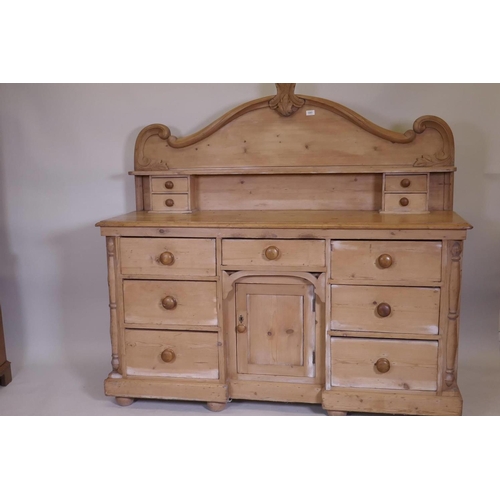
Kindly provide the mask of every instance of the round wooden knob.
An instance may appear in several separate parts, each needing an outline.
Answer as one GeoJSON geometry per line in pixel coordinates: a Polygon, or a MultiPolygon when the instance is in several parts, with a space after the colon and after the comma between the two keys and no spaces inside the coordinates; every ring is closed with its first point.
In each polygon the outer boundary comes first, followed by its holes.
{"type": "Polygon", "coordinates": [[[172,349],[168,348],[161,353],[161,358],[165,363],[169,363],[174,361],[176,358],[175,352],[172,349]]]}
{"type": "Polygon", "coordinates": [[[166,296],[162,301],[162,305],[165,309],[170,310],[175,309],[177,305],[177,302],[175,298],[171,296],[166,296]]]}
{"type": "Polygon", "coordinates": [[[169,207],[175,206],[174,205],[174,200],[172,199],[168,199],[165,201],[165,205],[169,207]]]}
{"type": "Polygon", "coordinates": [[[408,188],[411,184],[411,183],[410,179],[405,178],[401,180],[400,185],[404,188],[408,188]]]}
{"type": "Polygon", "coordinates": [[[387,254],[383,254],[379,256],[377,260],[378,264],[381,268],[388,268],[392,266],[393,262],[391,255],[387,254]]]}
{"type": "Polygon", "coordinates": [[[164,252],[160,255],[159,260],[162,265],[167,265],[169,266],[173,264],[175,260],[175,259],[174,255],[170,252],[166,251],[167,252],[164,252]]]}
{"type": "Polygon", "coordinates": [[[173,189],[174,185],[175,184],[171,181],[166,181],[165,184],[165,188],[171,190],[169,189],[173,189]]]}
{"type": "Polygon", "coordinates": [[[400,205],[404,207],[408,206],[409,202],[408,198],[404,197],[399,200],[400,205]]]}
{"type": "Polygon", "coordinates": [[[269,260],[275,260],[279,258],[280,254],[280,253],[279,249],[275,246],[270,246],[265,249],[265,257],[269,260]]]}
{"type": "Polygon", "coordinates": [[[381,303],[377,306],[376,310],[377,314],[381,317],[388,317],[391,313],[391,307],[389,304],[385,303],[381,303]]]}
{"type": "Polygon", "coordinates": [[[238,333],[245,333],[247,329],[245,325],[242,324],[238,324],[237,329],[238,333]]]}
{"type": "Polygon", "coordinates": [[[375,366],[376,370],[381,373],[387,373],[390,369],[390,361],[385,358],[381,358],[376,361],[375,366]]]}

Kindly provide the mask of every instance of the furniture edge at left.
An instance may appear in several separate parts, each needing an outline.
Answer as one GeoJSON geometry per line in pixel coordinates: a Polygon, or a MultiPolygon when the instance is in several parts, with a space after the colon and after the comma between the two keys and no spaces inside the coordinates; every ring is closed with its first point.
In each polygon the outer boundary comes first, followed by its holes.
{"type": "Polygon", "coordinates": [[[12,381],[11,364],[6,357],[6,352],[4,336],[3,324],[1,308],[0,306],[0,386],[6,386],[12,381]]]}

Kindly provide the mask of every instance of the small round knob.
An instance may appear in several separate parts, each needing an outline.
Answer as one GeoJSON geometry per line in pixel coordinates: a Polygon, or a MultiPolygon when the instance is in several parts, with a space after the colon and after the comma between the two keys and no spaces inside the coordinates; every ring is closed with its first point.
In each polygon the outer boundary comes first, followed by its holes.
{"type": "Polygon", "coordinates": [[[174,205],[174,200],[172,199],[168,199],[165,201],[165,205],[169,207],[175,206],[174,205]]]}
{"type": "Polygon", "coordinates": [[[174,185],[174,184],[171,180],[165,182],[165,188],[171,190],[169,189],[173,189],[174,185]]]}
{"type": "Polygon", "coordinates": [[[390,369],[391,365],[389,360],[385,358],[380,358],[376,361],[375,366],[376,370],[381,373],[387,373],[390,369]]]}
{"type": "Polygon", "coordinates": [[[245,325],[242,324],[238,324],[237,329],[238,333],[245,333],[247,329],[245,325]]]}
{"type": "Polygon", "coordinates": [[[405,178],[401,180],[400,185],[404,188],[408,188],[411,184],[411,183],[410,179],[405,178]]]}
{"type": "Polygon", "coordinates": [[[270,246],[265,249],[265,257],[269,260],[275,260],[279,258],[280,254],[280,253],[279,249],[275,246],[270,246]]]}
{"type": "Polygon", "coordinates": [[[409,205],[409,201],[408,198],[404,197],[402,198],[401,198],[399,202],[401,206],[405,207],[409,205]]]}
{"type": "Polygon", "coordinates": [[[391,307],[389,304],[385,303],[381,303],[377,306],[376,311],[379,317],[388,317],[391,313],[391,307]]]}
{"type": "Polygon", "coordinates": [[[166,251],[167,252],[164,252],[160,255],[159,260],[162,265],[167,265],[169,266],[173,264],[175,260],[175,259],[174,255],[170,252],[166,251]]]}
{"type": "Polygon", "coordinates": [[[170,310],[175,309],[177,305],[177,302],[175,298],[171,296],[166,296],[162,301],[162,305],[165,309],[170,310]]]}
{"type": "Polygon", "coordinates": [[[393,260],[390,254],[383,254],[379,256],[377,260],[378,264],[380,267],[385,269],[391,267],[393,263],[393,260]]]}
{"type": "Polygon", "coordinates": [[[174,361],[176,358],[175,352],[172,349],[168,348],[161,353],[161,358],[165,363],[169,363],[174,361]]]}

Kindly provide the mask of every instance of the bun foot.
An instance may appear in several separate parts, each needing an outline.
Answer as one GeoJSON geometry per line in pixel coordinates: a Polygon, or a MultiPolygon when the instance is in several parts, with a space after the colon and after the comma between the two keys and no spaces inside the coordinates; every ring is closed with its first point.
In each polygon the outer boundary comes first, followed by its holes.
{"type": "Polygon", "coordinates": [[[214,412],[218,412],[223,411],[226,407],[227,403],[213,402],[209,402],[207,403],[207,407],[210,411],[214,412]]]}
{"type": "Polygon", "coordinates": [[[348,412],[342,411],[327,410],[327,414],[330,416],[346,416],[348,412]]]}
{"type": "Polygon", "coordinates": [[[118,404],[120,406],[128,406],[134,403],[135,399],[126,397],[117,397],[115,398],[116,404],[118,404]]]}

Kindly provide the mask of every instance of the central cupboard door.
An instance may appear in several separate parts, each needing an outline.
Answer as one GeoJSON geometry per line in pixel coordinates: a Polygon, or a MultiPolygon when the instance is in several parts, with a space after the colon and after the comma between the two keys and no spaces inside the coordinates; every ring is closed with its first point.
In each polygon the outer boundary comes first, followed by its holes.
{"type": "Polygon", "coordinates": [[[304,284],[288,285],[270,284],[236,284],[236,319],[237,371],[241,374],[249,374],[304,377],[315,377],[315,317],[314,286],[304,284]]]}

